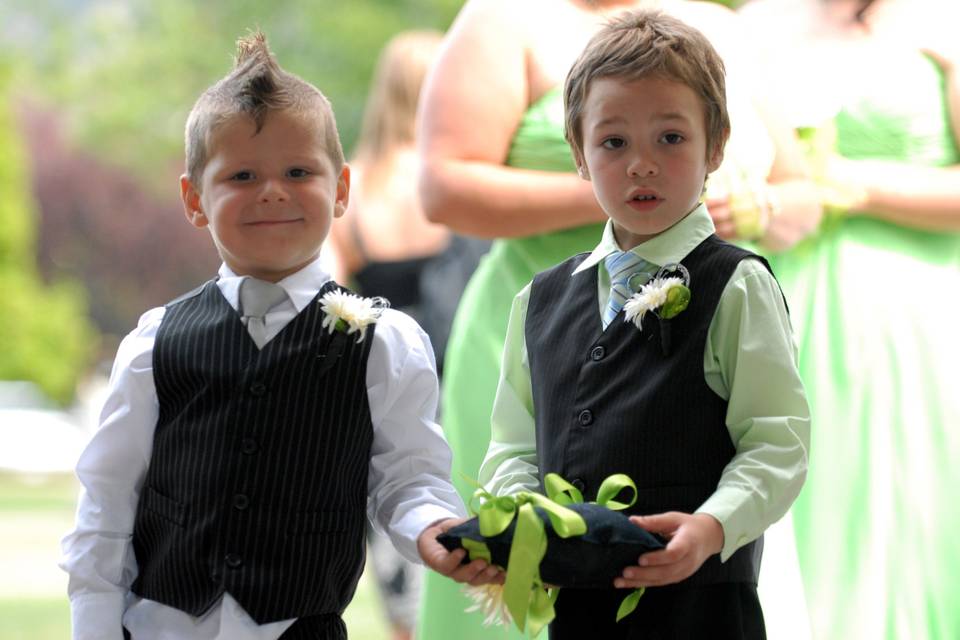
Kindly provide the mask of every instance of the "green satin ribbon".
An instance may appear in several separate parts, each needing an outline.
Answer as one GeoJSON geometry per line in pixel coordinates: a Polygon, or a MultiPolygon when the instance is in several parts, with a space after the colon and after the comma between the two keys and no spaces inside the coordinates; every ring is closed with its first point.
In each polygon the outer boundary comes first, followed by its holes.
{"type": "Polygon", "coordinates": [[[640,599],[645,591],[645,587],[640,587],[625,597],[618,609],[616,617],[616,622],[619,622],[623,618],[630,614],[638,605],[640,599]]]}
{"type": "MultiPolygon", "coordinates": [[[[598,492],[597,503],[606,506],[612,510],[622,510],[628,508],[634,504],[637,496],[636,487],[632,480],[626,474],[614,474],[605,479],[598,492]],[[632,489],[632,497],[628,503],[612,500],[627,488],[632,489]]],[[[625,597],[618,609],[616,618],[617,622],[631,613],[638,606],[639,600],[646,589],[642,587],[635,590],[625,597]]]]}
{"type": "MultiPolygon", "coordinates": [[[[487,538],[501,534],[516,518],[516,524],[509,557],[503,596],[506,606],[521,632],[528,628],[534,638],[555,616],[554,604],[560,588],[547,589],[541,580],[539,566],[547,550],[547,538],[543,522],[536,512],[537,506],[545,511],[557,535],[563,538],[583,535],[587,530],[586,523],[580,515],[564,506],[584,502],[582,494],[577,488],[555,473],[545,475],[544,484],[547,496],[532,492],[519,492],[512,496],[496,497],[479,487],[471,499],[471,509],[478,517],[480,533],[487,538]],[[477,500],[483,500],[478,507],[473,506],[477,500]]],[[[626,474],[614,474],[604,480],[598,492],[597,503],[613,510],[621,510],[632,506],[636,499],[636,486],[626,474]],[[613,500],[627,487],[633,491],[629,503],[613,500]]],[[[464,546],[470,553],[471,560],[481,556],[489,561],[489,549],[482,542],[463,540],[464,546]]],[[[621,603],[618,619],[630,613],[636,606],[642,590],[637,590],[621,603]]]]}

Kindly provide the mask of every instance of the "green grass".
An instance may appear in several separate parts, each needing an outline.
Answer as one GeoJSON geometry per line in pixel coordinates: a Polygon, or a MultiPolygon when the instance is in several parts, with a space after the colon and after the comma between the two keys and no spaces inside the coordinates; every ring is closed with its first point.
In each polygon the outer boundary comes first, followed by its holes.
{"type": "MultiPolygon", "coordinates": [[[[59,556],[59,540],[72,526],[78,487],[71,474],[35,476],[0,472],[0,568],[0,637],[4,640],[64,640],[70,637],[70,616],[66,590],[66,575],[56,567],[59,556]]],[[[365,572],[354,599],[344,616],[351,640],[380,640],[389,637],[385,617],[371,578],[365,572]]]]}
{"type": "Polygon", "coordinates": [[[18,598],[0,598],[0,638],[7,640],[64,640],[70,637],[70,618],[69,605],[65,596],[59,597],[22,599],[18,598]]]}

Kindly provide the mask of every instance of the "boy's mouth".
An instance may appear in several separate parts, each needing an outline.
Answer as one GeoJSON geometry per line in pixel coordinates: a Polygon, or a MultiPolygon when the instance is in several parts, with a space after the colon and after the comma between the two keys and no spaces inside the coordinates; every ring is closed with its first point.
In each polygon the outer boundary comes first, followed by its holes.
{"type": "Polygon", "coordinates": [[[257,220],[246,223],[251,226],[273,226],[297,223],[302,219],[294,218],[292,219],[262,220],[257,220]]]}
{"type": "Polygon", "coordinates": [[[648,190],[638,190],[628,196],[626,204],[637,210],[646,211],[654,208],[658,206],[661,199],[656,193],[648,190]]]}
{"type": "Polygon", "coordinates": [[[652,203],[660,200],[660,198],[656,192],[648,189],[637,189],[628,194],[627,203],[652,203]]]}

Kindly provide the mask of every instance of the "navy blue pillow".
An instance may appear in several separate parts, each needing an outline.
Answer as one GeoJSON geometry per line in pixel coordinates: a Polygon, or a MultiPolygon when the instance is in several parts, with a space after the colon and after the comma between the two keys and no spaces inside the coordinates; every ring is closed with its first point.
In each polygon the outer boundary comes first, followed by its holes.
{"type": "MultiPolygon", "coordinates": [[[[582,516],[587,524],[586,534],[563,539],[556,535],[545,510],[536,507],[537,515],[544,521],[548,544],[546,554],[540,565],[540,576],[544,583],[559,587],[596,588],[611,588],[615,578],[620,576],[624,567],[636,565],[641,554],[664,548],[666,540],[631,523],[626,515],[593,502],[564,505],[582,516]]],[[[516,518],[501,534],[488,538],[480,535],[478,518],[473,518],[438,536],[438,541],[450,551],[461,547],[463,538],[485,543],[490,551],[493,564],[507,568],[510,549],[516,524],[516,518]]],[[[470,562],[466,557],[464,563],[470,562]]]]}

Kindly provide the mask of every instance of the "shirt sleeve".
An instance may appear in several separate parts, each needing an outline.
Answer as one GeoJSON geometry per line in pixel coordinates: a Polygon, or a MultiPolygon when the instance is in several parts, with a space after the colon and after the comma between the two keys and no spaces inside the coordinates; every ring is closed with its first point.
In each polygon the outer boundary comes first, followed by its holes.
{"type": "Polygon", "coordinates": [[[69,573],[68,592],[70,603],[74,640],[122,638],[122,618],[128,593],[138,571],[132,546],[132,534],[138,499],[151,454],[153,435],[158,415],[158,404],[152,369],[152,353],[155,336],[164,312],[162,307],[147,312],[141,317],[138,327],[123,340],[118,350],[97,430],[79,458],[76,473],[81,485],[75,527],[63,540],[60,566],[69,573]]]}
{"type": "Polygon", "coordinates": [[[452,454],[439,426],[435,421],[439,393],[434,354],[429,339],[415,321],[398,311],[387,308],[377,324],[367,366],[367,388],[374,434],[368,480],[368,515],[376,527],[386,532],[402,555],[413,562],[421,562],[416,544],[419,534],[432,523],[440,519],[467,515],[463,503],[450,480],[452,454]]]}
{"type": "Polygon", "coordinates": [[[491,440],[488,451],[479,471],[479,480],[487,490],[496,495],[507,495],[522,491],[537,491],[539,486],[539,476],[531,380],[526,348],[524,330],[531,285],[527,285],[515,298],[511,310],[506,337],[499,380],[491,417],[491,440]]]}
{"type": "Polygon", "coordinates": [[[717,489],[697,511],[715,516],[723,527],[725,538],[720,560],[725,561],[739,548],[760,536],[764,530],[784,515],[798,494],[806,477],[810,431],[810,412],[797,366],[797,355],[788,314],[778,282],[758,260],[743,260],[727,284],[710,327],[704,357],[704,371],[707,385],[728,402],[726,422],[736,453],[722,473],[717,489]]]}

